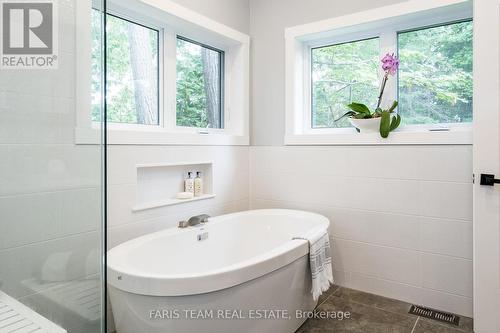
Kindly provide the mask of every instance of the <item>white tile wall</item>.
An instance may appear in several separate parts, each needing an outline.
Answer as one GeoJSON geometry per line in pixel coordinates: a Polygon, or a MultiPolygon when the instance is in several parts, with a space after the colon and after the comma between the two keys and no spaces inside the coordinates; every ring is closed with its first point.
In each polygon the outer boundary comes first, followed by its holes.
{"type": "MultiPolygon", "coordinates": [[[[0,250],[12,248],[74,235],[98,230],[101,226],[100,221],[101,204],[100,189],[96,188],[81,188],[77,189],[0,197],[0,209],[2,218],[0,220],[0,250]]],[[[98,242],[92,245],[99,247],[98,242]]]]}
{"type": "Polygon", "coordinates": [[[108,147],[108,167],[110,171],[108,178],[108,245],[111,247],[129,239],[164,228],[176,226],[178,221],[197,214],[206,213],[214,215],[248,209],[249,199],[249,147],[235,147],[213,146],[209,147],[163,146],[117,146],[108,147]],[[172,206],[168,206],[136,212],[132,212],[132,208],[136,202],[136,191],[137,171],[136,164],[158,163],[195,162],[198,161],[213,161],[214,188],[215,198],[172,206]]]}
{"type": "Polygon", "coordinates": [[[330,233],[333,241],[334,273],[337,283],[362,290],[472,316],[472,150],[470,146],[334,147],[262,147],[255,146],[250,148],[250,188],[251,208],[280,207],[302,209],[319,212],[331,220],[330,233]]]}

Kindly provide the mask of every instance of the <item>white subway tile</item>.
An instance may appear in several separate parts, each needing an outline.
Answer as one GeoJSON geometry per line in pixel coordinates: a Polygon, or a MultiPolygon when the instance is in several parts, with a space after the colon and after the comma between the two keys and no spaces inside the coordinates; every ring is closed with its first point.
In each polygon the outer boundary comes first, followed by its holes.
{"type": "Polygon", "coordinates": [[[421,304],[422,300],[421,289],[420,287],[382,279],[357,273],[351,273],[351,281],[350,279],[351,288],[383,296],[400,300],[411,303],[421,304]]]}
{"type": "Polygon", "coordinates": [[[61,193],[47,193],[45,194],[40,194],[6,197],[0,197],[0,249],[14,247],[37,242],[41,242],[57,236],[60,224],[61,214],[61,193]]]}
{"type": "Polygon", "coordinates": [[[80,233],[95,231],[102,232],[102,215],[103,213],[101,188],[91,188],[87,189],[80,189],[61,192],[61,213],[59,233],[59,237],[80,233]]]}
{"type": "Polygon", "coordinates": [[[419,254],[419,252],[389,247],[374,247],[374,251],[376,251],[376,262],[379,269],[377,277],[402,283],[413,285],[421,285],[421,279],[420,275],[421,269],[419,254]]]}
{"type": "Polygon", "coordinates": [[[334,284],[337,285],[341,286],[348,287],[349,283],[350,275],[350,273],[336,270],[333,270],[333,274],[334,284]]]}
{"type": "Polygon", "coordinates": [[[389,280],[397,281],[401,283],[411,284],[416,286],[420,285],[420,272],[419,255],[417,252],[362,243],[347,241],[333,238],[333,264],[335,270],[348,271],[355,273],[359,273],[389,280]]]}
{"type": "Polygon", "coordinates": [[[473,237],[473,227],[471,222],[466,222],[459,220],[452,220],[424,217],[420,217],[420,249],[423,251],[470,259],[472,259],[473,237]]]}
{"type": "Polygon", "coordinates": [[[9,176],[0,178],[0,196],[45,192],[71,189],[95,187],[101,186],[101,152],[99,146],[76,146],[72,144],[55,145],[44,144],[40,145],[0,145],[0,156],[9,156],[0,160],[0,172],[9,176]]]}
{"type": "Polygon", "coordinates": [[[421,253],[422,271],[422,286],[425,288],[456,294],[467,297],[472,297],[473,279],[473,271],[472,260],[451,257],[447,256],[430,254],[426,253],[421,253]]]}
{"type": "Polygon", "coordinates": [[[446,181],[468,183],[472,182],[472,145],[463,145],[461,146],[428,146],[415,148],[416,156],[415,163],[418,167],[418,177],[423,180],[446,181]]]}
{"type": "Polygon", "coordinates": [[[368,244],[359,243],[333,238],[332,250],[333,270],[346,271],[362,273],[368,275],[378,276],[379,268],[377,264],[377,254],[376,249],[368,244]]]}
{"type": "Polygon", "coordinates": [[[262,199],[320,204],[330,206],[386,212],[410,214],[418,214],[418,181],[387,180],[370,178],[330,177],[316,177],[309,173],[283,173],[268,173],[252,178],[252,196],[262,199]]]}
{"type": "Polygon", "coordinates": [[[417,249],[419,242],[419,225],[417,216],[409,215],[390,214],[380,213],[364,212],[364,218],[368,221],[366,231],[366,242],[372,242],[376,244],[407,249],[417,249]]]}
{"type": "Polygon", "coordinates": [[[420,216],[437,217],[453,219],[472,220],[472,184],[461,183],[435,182],[423,181],[419,183],[419,190],[418,199],[420,207],[420,216]]]}
{"type": "Polygon", "coordinates": [[[469,317],[473,317],[473,299],[470,297],[466,297],[458,295],[447,293],[437,291],[423,288],[421,292],[422,298],[422,305],[436,309],[438,309],[465,316],[469,317]]]}
{"type": "Polygon", "coordinates": [[[386,178],[399,179],[417,179],[418,175],[417,169],[418,165],[414,150],[408,147],[359,147],[355,146],[345,147],[341,146],[323,147],[251,147],[253,172],[262,172],[282,170],[311,172],[314,176],[338,176],[386,178]],[[369,163],[369,174],[367,167],[369,163]]]}
{"type": "Polygon", "coordinates": [[[368,177],[394,179],[398,179],[413,180],[418,179],[418,165],[414,147],[406,146],[384,146],[378,147],[354,147],[345,152],[343,158],[348,159],[350,163],[349,167],[344,174],[349,174],[350,176],[364,178],[368,177]]]}

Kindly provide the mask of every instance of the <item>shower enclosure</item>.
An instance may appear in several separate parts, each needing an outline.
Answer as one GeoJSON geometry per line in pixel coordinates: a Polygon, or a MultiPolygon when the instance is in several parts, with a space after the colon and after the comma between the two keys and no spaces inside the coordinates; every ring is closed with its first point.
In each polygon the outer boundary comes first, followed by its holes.
{"type": "Polygon", "coordinates": [[[104,299],[103,263],[105,214],[105,150],[103,92],[103,0],[37,0],[28,2],[19,0],[0,0],[2,33],[1,37],[0,98],[0,332],[58,332],[85,333],[104,332],[104,299]],[[84,114],[93,114],[88,121],[93,130],[92,140],[79,140],[78,127],[84,121],[84,114]]]}

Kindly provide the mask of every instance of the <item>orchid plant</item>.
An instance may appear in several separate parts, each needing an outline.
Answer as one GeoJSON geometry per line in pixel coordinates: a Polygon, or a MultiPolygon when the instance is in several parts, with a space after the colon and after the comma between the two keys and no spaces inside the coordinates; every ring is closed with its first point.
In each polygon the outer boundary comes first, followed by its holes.
{"type": "Polygon", "coordinates": [[[390,76],[394,76],[396,74],[399,67],[399,60],[393,53],[391,54],[387,53],[381,60],[384,73],[378,98],[377,107],[373,113],[365,104],[353,102],[347,106],[350,110],[337,120],[337,121],[347,116],[352,118],[359,119],[381,118],[380,123],[380,134],[383,138],[387,138],[390,132],[396,129],[401,124],[401,118],[399,114],[391,117],[391,114],[395,112],[395,110],[398,105],[397,101],[393,102],[390,108],[384,110],[380,107],[386,84],[390,76]]]}

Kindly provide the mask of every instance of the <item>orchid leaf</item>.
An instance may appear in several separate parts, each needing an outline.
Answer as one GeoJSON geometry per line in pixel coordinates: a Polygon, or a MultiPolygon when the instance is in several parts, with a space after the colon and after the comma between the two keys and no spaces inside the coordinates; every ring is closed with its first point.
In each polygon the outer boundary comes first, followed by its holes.
{"type": "Polygon", "coordinates": [[[389,134],[391,126],[391,116],[389,111],[384,111],[381,113],[380,130],[380,134],[382,138],[387,138],[389,134]]]}
{"type": "Polygon", "coordinates": [[[392,118],[390,126],[390,131],[392,131],[399,127],[399,126],[401,122],[401,118],[399,114],[396,115],[396,116],[392,118]]]}
{"type": "Polygon", "coordinates": [[[358,103],[352,103],[347,105],[350,109],[357,113],[370,115],[371,113],[370,109],[364,104],[358,103]]]}
{"type": "Polygon", "coordinates": [[[387,111],[390,111],[388,112],[392,113],[398,105],[398,102],[396,101],[394,101],[392,105],[387,111]]]}
{"type": "Polygon", "coordinates": [[[357,113],[353,111],[349,111],[347,112],[343,115],[337,119],[333,121],[335,121],[336,122],[344,118],[344,117],[351,116],[355,116],[357,113]]]}

